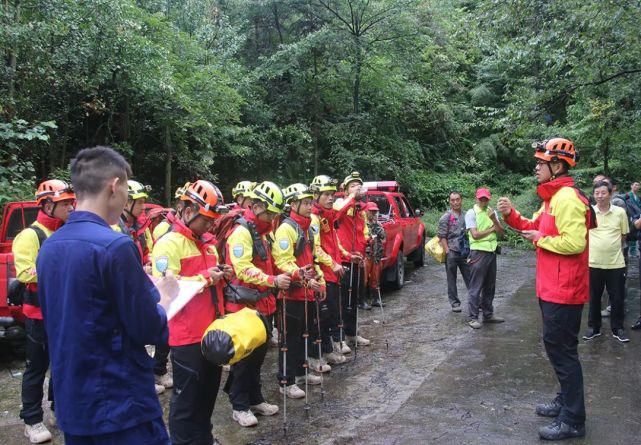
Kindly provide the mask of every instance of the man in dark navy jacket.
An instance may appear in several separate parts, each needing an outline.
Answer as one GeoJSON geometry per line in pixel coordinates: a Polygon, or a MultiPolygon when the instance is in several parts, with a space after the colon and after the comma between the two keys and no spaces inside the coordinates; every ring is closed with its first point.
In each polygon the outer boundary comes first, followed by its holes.
{"type": "Polygon", "coordinates": [[[84,444],[141,443],[168,444],[169,440],[162,418],[162,411],[154,389],[153,361],[146,352],[145,345],[166,342],[168,333],[165,309],[178,292],[177,281],[171,277],[162,278],[154,285],[142,268],[138,251],[129,238],[112,230],[109,225],[116,223],[127,200],[127,181],[132,171],[122,156],[107,146],[81,150],[71,164],[71,179],[77,194],[77,210],[72,218],[43,245],[37,260],[40,289],[40,301],[49,342],[58,423],[67,445],[84,444]]]}

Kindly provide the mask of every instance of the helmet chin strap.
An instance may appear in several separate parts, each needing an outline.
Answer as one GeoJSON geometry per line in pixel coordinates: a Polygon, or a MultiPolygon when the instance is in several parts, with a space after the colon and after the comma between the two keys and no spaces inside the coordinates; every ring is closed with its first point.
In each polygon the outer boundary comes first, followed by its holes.
{"type": "Polygon", "coordinates": [[[551,168],[551,164],[550,162],[546,163],[546,164],[550,173],[550,180],[549,178],[548,182],[553,180],[556,179],[556,175],[554,173],[551,168]]]}
{"type": "Polygon", "coordinates": [[[45,211],[46,203],[43,205],[42,210],[48,217],[56,219],[55,215],[54,217],[56,207],[58,204],[57,202],[51,201],[49,198],[47,202],[51,202],[53,203],[53,207],[50,214],[45,211]]]}
{"type": "Polygon", "coordinates": [[[125,208],[124,210],[125,214],[126,212],[132,220],[135,221],[136,219],[132,212],[133,212],[133,208],[135,205],[135,200],[132,200],[132,203],[129,209],[125,208]]]}

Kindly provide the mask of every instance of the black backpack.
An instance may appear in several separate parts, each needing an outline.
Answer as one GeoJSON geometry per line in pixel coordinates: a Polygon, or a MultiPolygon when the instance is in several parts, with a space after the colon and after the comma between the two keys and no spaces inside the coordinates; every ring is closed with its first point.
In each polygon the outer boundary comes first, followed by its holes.
{"type": "MultiPolygon", "coordinates": [[[[8,305],[13,306],[19,306],[23,304],[25,299],[25,295],[27,291],[26,284],[20,281],[16,278],[10,282],[8,288],[7,301],[8,305]]],[[[31,225],[29,228],[33,230],[36,234],[38,239],[39,245],[41,248],[47,237],[44,231],[35,225],[31,225]]]]}

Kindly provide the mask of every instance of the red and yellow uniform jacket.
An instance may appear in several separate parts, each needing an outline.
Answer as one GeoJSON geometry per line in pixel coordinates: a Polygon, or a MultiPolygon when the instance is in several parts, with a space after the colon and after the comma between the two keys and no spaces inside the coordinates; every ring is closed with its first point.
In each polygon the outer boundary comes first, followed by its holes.
{"type": "Polygon", "coordinates": [[[203,291],[198,294],[168,322],[169,332],[169,346],[178,346],[199,343],[206,329],[218,316],[224,314],[224,310],[222,294],[222,280],[214,286],[211,279],[208,269],[219,264],[216,248],[212,243],[203,242],[198,238],[179,220],[175,220],[173,224],[173,230],[158,240],[154,246],[151,255],[153,267],[153,275],[158,277],[162,274],[155,268],[158,257],[168,257],[168,269],[181,280],[200,280],[206,285],[203,291]]]}
{"type": "Polygon", "coordinates": [[[318,280],[323,287],[325,283],[322,272],[319,266],[314,264],[314,249],[319,239],[314,240],[315,235],[310,235],[310,230],[311,219],[302,216],[292,211],[289,218],[285,219],[276,231],[273,252],[274,261],[278,271],[291,274],[292,282],[288,292],[283,293],[287,299],[302,301],[306,300],[314,301],[314,292],[306,288],[301,268],[312,264],[316,271],[316,275],[320,277],[318,280]]]}
{"type": "Polygon", "coordinates": [[[319,242],[315,243],[316,254],[317,260],[320,265],[322,271],[326,282],[337,283],[340,281],[332,269],[334,263],[340,264],[345,261],[349,261],[349,253],[343,248],[339,242],[337,232],[335,228],[336,211],[332,209],[325,209],[315,204],[312,212],[311,222],[311,226],[318,237],[319,242]]]}
{"type": "Polygon", "coordinates": [[[561,177],[538,186],[537,193],[543,201],[541,208],[536,212],[531,220],[522,217],[518,211],[514,210],[504,219],[509,225],[519,230],[538,230],[543,236],[535,242],[537,257],[536,282],[536,294],[541,300],[562,304],[583,304],[589,300],[588,231],[592,222],[588,200],[575,189],[573,179],[569,177],[561,177]]]}
{"type": "Polygon", "coordinates": [[[173,211],[166,214],[165,220],[164,220],[157,224],[152,233],[153,243],[157,242],[161,237],[170,231],[172,225],[176,219],[175,213],[173,211]]]}
{"type": "MultiPolygon", "coordinates": [[[[255,289],[262,293],[269,294],[260,299],[254,308],[264,315],[269,316],[276,311],[275,297],[271,292],[275,287],[275,275],[271,248],[268,238],[271,232],[272,224],[257,220],[251,209],[246,209],[242,218],[251,226],[255,228],[258,237],[257,241],[259,249],[254,249],[254,239],[250,230],[239,223],[235,224],[227,238],[225,258],[227,264],[231,265],[235,275],[232,284],[255,289]]],[[[225,307],[228,312],[236,312],[247,306],[226,300],[225,307]]]]}
{"type": "Polygon", "coordinates": [[[351,252],[354,251],[360,253],[364,256],[369,236],[367,224],[367,216],[365,211],[361,209],[360,203],[356,202],[352,195],[344,199],[340,199],[333,205],[336,212],[336,220],[338,224],[337,232],[340,244],[347,250],[351,252]]]}
{"type": "MultiPolygon", "coordinates": [[[[16,277],[20,282],[25,283],[27,292],[22,309],[25,316],[29,318],[41,320],[43,319],[37,295],[37,284],[36,259],[41,246],[37,233],[32,228],[25,228],[14,239],[12,245],[12,250],[16,272],[16,277]]],[[[43,231],[47,238],[63,224],[62,220],[47,216],[43,211],[39,211],[37,218],[33,225],[37,227],[43,231]]]]}
{"type": "Polygon", "coordinates": [[[146,264],[150,261],[149,254],[153,245],[153,241],[154,239],[149,228],[150,221],[144,217],[136,221],[133,225],[129,224],[122,218],[117,225],[110,226],[116,231],[129,236],[133,241],[140,255],[142,264],[146,264]]]}

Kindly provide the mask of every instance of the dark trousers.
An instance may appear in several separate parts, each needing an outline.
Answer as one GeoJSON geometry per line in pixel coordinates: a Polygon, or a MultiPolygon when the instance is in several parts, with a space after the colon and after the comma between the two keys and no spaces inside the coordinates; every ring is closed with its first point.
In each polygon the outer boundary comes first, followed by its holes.
{"type": "Polygon", "coordinates": [[[467,257],[463,257],[457,252],[450,250],[447,255],[445,267],[446,269],[447,282],[448,298],[451,305],[455,304],[460,305],[460,301],[458,297],[457,286],[457,269],[460,271],[466,286],[469,290],[470,273],[470,269],[467,262],[467,257]]]}
{"type": "Polygon", "coordinates": [[[352,269],[351,263],[346,263],[347,271],[343,276],[341,283],[342,299],[342,307],[344,326],[344,332],[346,336],[356,336],[356,320],[358,303],[364,301],[366,291],[364,283],[365,278],[365,274],[360,265],[354,264],[352,269]]]}
{"type": "MultiPolygon", "coordinates": [[[[282,324],[280,329],[281,335],[281,347],[279,352],[278,367],[278,381],[281,385],[284,380],[288,386],[295,383],[295,377],[305,375],[305,340],[304,336],[305,330],[305,301],[299,301],[287,300],[285,304],[279,299],[279,313],[282,321],[283,307],[284,304],[286,309],[285,318],[286,335],[282,336],[283,328],[282,324]],[[286,354],[282,349],[286,347],[286,354]]],[[[308,331],[312,328],[310,313],[314,313],[314,302],[308,302],[308,331]]],[[[308,350],[308,355],[315,346],[310,336],[307,340],[308,350]]]]}
{"type": "Polygon", "coordinates": [[[601,329],[602,320],[601,311],[601,297],[605,288],[608,293],[611,309],[610,318],[611,330],[622,329],[624,324],[625,277],[626,268],[612,269],[603,269],[590,267],[590,300],[589,309],[588,326],[601,329]]]}
{"type": "Polygon", "coordinates": [[[168,343],[155,345],[154,357],[154,366],[153,371],[156,376],[161,376],[167,374],[167,366],[170,349],[168,343]]]}
{"type": "Polygon", "coordinates": [[[493,317],[493,301],[495,294],[495,287],[497,264],[496,253],[490,252],[471,250],[468,262],[470,271],[468,287],[468,292],[469,318],[474,320],[478,319],[479,313],[479,307],[482,312],[485,319],[493,317]]]}
{"type": "Polygon", "coordinates": [[[338,285],[334,283],[326,283],[327,295],[325,301],[313,302],[309,303],[315,307],[309,313],[308,323],[310,327],[310,347],[309,356],[316,358],[320,358],[318,344],[320,341],[320,354],[329,353],[333,351],[331,332],[332,326],[337,326],[338,318],[337,294],[338,285]]]}
{"type": "Polygon", "coordinates": [[[327,283],[327,298],[326,302],[328,307],[328,318],[327,322],[329,327],[328,332],[329,332],[331,341],[337,342],[341,340],[345,340],[344,338],[340,339],[340,327],[341,323],[344,323],[344,315],[342,303],[343,297],[341,284],[337,283],[327,283]]]}
{"type": "MultiPolygon", "coordinates": [[[[33,425],[43,421],[43,411],[42,407],[43,393],[43,386],[46,373],[49,367],[48,343],[43,321],[34,319],[26,318],[25,323],[25,328],[27,337],[26,348],[26,369],[23,375],[21,396],[22,398],[22,408],[20,412],[20,417],[28,425],[33,425]]],[[[48,392],[48,400],[51,401],[51,409],[54,410],[53,397],[53,382],[50,378],[48,392]]]]}
{"type": "Polygon", "coordinates": [[[585,423],[585,416],[584,391],[582,369],[577,350],[583,305],[567,305],[548,302],[539,299],[543,322],[543,340],[547,355],[554,369],[561,388],[558,398],[562,405],[561,411],[558,417],[559,420],[572,425],[581,425],[585,423]]]}
{"type": "MultiPolygon", "coordinates": [[[[171,356],[174,385],[170,403],[169,418],[169,427],[172,445],[188,444],[193,445],[212,445],[213,441],[211,417],[213,412],[220,383],[221,375],[221,367],[208,362],[201,353],[200,343],[181,346],[171,347],[171,356]]],[[[135,443],[133,442],[120,442],[124,443],[135,443]]]]}
{"type": "Polygon", "coordinates": [[[229,395],[229,399],[234,410],[239,411],[248,411],[252,405],[257,405],[265,401],[262,392],[261,375],[261,370],[268,348],[268,343],[265,343],[243,359],[231,366],[229,375],[224,387],[224,391],[229,395]]]}
{"type": "Polygon", "coordinates": [[[65,433],[64,438],[65,445],[118,445],[129,444],[152,445],[170,445],[169,438],[162,417],[158,418],[124,430],[111,433],[93,436],[76,436],[65,433]]]}

